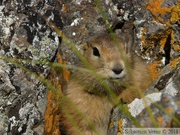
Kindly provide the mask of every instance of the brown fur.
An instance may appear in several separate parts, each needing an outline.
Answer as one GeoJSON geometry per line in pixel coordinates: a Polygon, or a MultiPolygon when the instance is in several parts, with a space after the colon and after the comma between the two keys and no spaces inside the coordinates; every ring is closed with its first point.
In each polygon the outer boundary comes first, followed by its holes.
{"type": "MultiPolygon", "coordinates": [[[[76,71],[71,77],[64,92],[67,99],[63,101],[62,112],[63,116],[62,123],[68,135],[93,135],[97,134],[102,135],[107,135],[108,127],[111,111],[116,102],[114,102],[112,94],[113,93],[123,100],[123,101],[128,103],[132,101],[134,98],[139,97],[140,93],[144,91],[150,84],[151,82],[148,71],[146,66],[138,57],[132,56],[130,52],[126,53],[126,44],[121,38],[115,39],[118,41],[114,41],[110,36],[105,34],[105,35],[98,36],[86,42],[83,46],[81,51],[83,55],[89,63],[89,66],[82,62],[80,64],[81,67],[89,69],[92,69],[93,73],[89,72],[76,71]],[[120,74],[116,75],[112,70],[114,68],[118,69],[122,68],[123,70],[120,74]],[[96,56],[93,53],[93,48],[95,47],[98,49],[100,56],[96,56]],[[108,89],[103,85],[106,84],[109,89],[108,89]],[[91,124],[89,126],[88,121],[91,124]]],[[[97,50],[95,54],[97,55],[97,50]]]]}

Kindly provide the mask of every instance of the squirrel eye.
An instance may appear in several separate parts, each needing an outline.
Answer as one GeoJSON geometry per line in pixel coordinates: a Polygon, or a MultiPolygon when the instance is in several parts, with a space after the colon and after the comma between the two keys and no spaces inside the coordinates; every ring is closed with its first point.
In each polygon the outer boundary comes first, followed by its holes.
{"type": "Polygon", "coordinates": [[[100,55],[99,50],[95,47],[91,48],[93,49],[93,55],[99,57],[100,57],[100,55]]]}

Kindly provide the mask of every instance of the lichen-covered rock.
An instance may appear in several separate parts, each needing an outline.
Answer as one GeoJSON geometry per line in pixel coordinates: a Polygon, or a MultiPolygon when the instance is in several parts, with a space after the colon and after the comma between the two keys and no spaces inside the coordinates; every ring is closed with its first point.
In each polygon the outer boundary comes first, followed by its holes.
{"type": "Polygon", "coordinates": [[[7,0],[0,2],[0,116],[1,120],[0,125],[0,134],[10,134],[14,135],[19,134],[23,134],[30,135],[35,134],[42,135],[44,131],[44,113],[46,108],[47,102],[47,88],[38,77],[47,77],[50,68],[49,66],[42,64],[46,61],[50,61],[54,60],[58,48],[60,43],[60,38],[46,23],[45,18],[49,18],[55,22],[59,28],[62,28],[62,23],[60,18],[59,11],[55,9],[54,1],[48,2],[44,0],[40,0],[36,1],[32,0],[28,1],[21,1],[15,0],[13,1],[7,0]]]}
{"type": "Polygon", "coordinates": [[[179,86],[178,88],[179,83],[177,83],[179,80],[180,75],[179,77],[180,66],[179,65],[174,69],[170,69],[168,70],[166,69],[156,82],[154,86],[150,88],[146,91],[147,93],[145,102],[143,99],[133,101],[132,103],[128,105],[129,109],[133,116],[137,118],[137,119],[143,127],[153,127],[157,125],[160,127],[178,127],[176,126],[180,124],[177,122],[178,118],[179,117],[174,118],[175,114],[178,113],[180,108],[179,103],[179,99],[178,99],[180,92],[179,86]],[[146,111],[147,106],[151,106],[150,107],[151,112],[153,112],[153,116],[151,119],[151,117],[147,110],[146,111]],[[177,121],[173,124],[172,126],[173,121],[177,121]],[[167,79],[161,79],[165,77],[167,79]],[[155,123],[153,123],[153,120],[155,120],[155,123]],[[157,90],[158,92],[155,91],[157,90]],[[150,104],[148,103],[151,102],[150,104]]]}
{"type": "MultiPolygon", "coordinates": [[[[116,108],[112,116],[112,124],[108,135],[114,135],[121,131],[122,127],[133,127],[138,125],[132,122],[139,121],[140,126],[152,126],[157,125],[161,127],[177,127],[177,120],[169,116],[168,112],[179,118],[179,101],[180,75],[178,61],[179,63],[180,45],[180,31],[179,23],[180,1],[178,0],[102,0],[97,1],[89,0],[31,0],[27,1],[11,0],[0,1],[0,120],[0,134],[36,134],[41,135],[44,131],[44,114],[47,103],[47,88],[37,76],[42,77],[47,77],[50,67],[44,64],[47,61],[53,61],[58,58],[56,54],[58,50],[62,57],[58,63],[63,64],[69,64],[76,65],[79,60],[71,48],[80,46],[77,46],[98,33],[112,30],[118,33],[124,32],[129,34],[134,32],[134,43],[133,50],[138,55],[147,60],[148,63],[153,62],[149,65],[152,77],[155,81],[146,92],[146,96],[153,100],[153,102],[148,102],[152,112],[157,119],[156,124],[151,121],[147,122],[149,115],[146,110],[146,106],[143,106],[143,99],[137,99],[127,106],[129,109],[129,113],[128,117],[116,108]],[[54,25],[63,32],[66,38],[63,38],[61,45],[59,46],[61,39],[54,29],[54,25]],[[159,109],[156,105],[160,105],[159,109]],[[165,65],[167,66],[162,70],[165,65]],[[163,109],[160,109],[162,105],[163,109]]],[[[58,128],[58,121],[60,114],[55,114],[55,117],[47,112],[58,113],[58,103],[56,104],[52,101],[48,102],[50,108],[45,112],[53,119],[48,123],[52,126],[47,130],[59,131],[56,134],[60,134],[59,130],[54,129],[52,123],[58,128]]],[[[62,78],[68,80],[69,73],[54,77],[53,79],[62,78]]],[[[61,90],[62,81],[58,82],[54,81],[59,90],[61,90]]],[[[49,100],[54,100],[51,92],[48,96],[49,100]]],[[[46,123],[51,119],[46,118],[46,123]]],[[[126,40],[133,40],[127,38],[126,40]]]]}
{"type": "Polygon", "coordinates": [[[62,12],[61,10],[62,15],[62,19],[64,24],[63,31],[68,38],[76,44],[78,44],[85,40],[91,36],[101,32],[105,31],[117,21],[117,16],[118,12],[117,7],[112,3],[113,2],[108,0],[106,1],[91,1],[87,0],[83,1],[75,1],[71,0],[71,2],[69,1],[64,0],[62,5],[62,12]]]}

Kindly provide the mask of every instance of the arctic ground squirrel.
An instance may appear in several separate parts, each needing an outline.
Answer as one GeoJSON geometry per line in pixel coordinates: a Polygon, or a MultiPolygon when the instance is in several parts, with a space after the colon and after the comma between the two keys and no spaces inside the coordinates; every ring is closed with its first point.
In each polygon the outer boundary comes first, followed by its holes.
{"type": "Polygon", "coordinates": [[[85,42],[82,46],[80,51],[87,62],[81,61],[79,64],[80,67],[88,70],[89,72],[78,70],[73,73],[67,85],[64,90],[64,93],[66,100],[62,101],[62,119],[61,123],[67,135],[107,135],[111,112],[112,108],[117,104],[117,99],[122,101],[126,103],[130,103],[133,99],[138,97],[150,86],[151,80],[147,66],[141,59],[133,54],[129,48],[126,41],[125,41],[119,37],[113,37],[108,34],[102,34],[85,42]]]}

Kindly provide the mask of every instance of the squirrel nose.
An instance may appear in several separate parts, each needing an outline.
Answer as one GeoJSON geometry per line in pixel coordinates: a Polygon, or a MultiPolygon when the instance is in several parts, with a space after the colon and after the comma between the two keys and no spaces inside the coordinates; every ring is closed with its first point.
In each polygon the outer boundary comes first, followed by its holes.
{"type": "Polygon", "coordinates": [[[123,70],[123,68],[113,68],[112,71],[116,74],[120,74],[123,70]]]}

